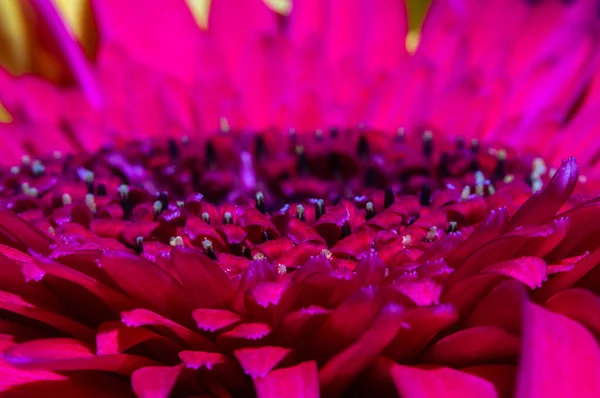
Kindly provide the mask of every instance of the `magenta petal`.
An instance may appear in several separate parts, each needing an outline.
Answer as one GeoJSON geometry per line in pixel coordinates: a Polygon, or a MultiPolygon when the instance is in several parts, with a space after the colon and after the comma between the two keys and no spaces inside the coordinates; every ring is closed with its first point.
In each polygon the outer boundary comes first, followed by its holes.
{"type": "Polygon", "coordinates": [[[143,357],[125,354],[117,354],[97,356],[84,344],[78,340],[62,338],[54,339],[41,339],[15,345],[7,349],[4,353],[4,359],[12,365],[25,368],[61,371],[70,370],[101,370],[125,375],[129,375],[134,371],[142,367],[155,365],[159,363],[143,357]]]}
{"type": "Polygon", "coordinates": [[[152,327],[160,331],[164,335],[185,346],[208,351],[216,351],[216,346],[209,340],[203,336],[189,329],[150,311],[143,309],[138,309],[121,313],[122,322],[129,327],[134,327],[147,326],[152,327]]]}
{"type": "Polygon", "coordinates": [[[50,237],[15,214],[7,210],[0,210],[0,234],[9,240],[14,242],[16,248],[26,252],[28,249],[40,254],[49,254],[52,246],[55,242],[50,237]]]}
{"type": "Polygon", "coordinates": [[[344,349],[362,335],[376,317],[380,310],[383,304],[383,297],[380,290],[374,287],[368,287],[360,290],[350,296],[335,309],[317,333],[312,342],[313,346],[314,354],[319,363],[323,363],[344,349]]]}
{"type": "Polygon", "coordinates": [[[296,366],[272,371],[264,378],[259,378],[255,379],[256,394],[258,398],[278,398],[282,397],[297,398],[317,398],[320,396],[319,391],[319,378],[316,363],[313,361],[302,363],[296,366]]]}
{"type": "Polygon", "coordinates": [[[511,279],[503,282],[496,286],[488,295],[481,299],[469,318],[466,324],[468,326],[481,326],[486,325],[499,327],[515,335],[520,335],[522,323],[522,308],[527,299],[527,293],[525,288],[520,282],[511,279]]]}
{"type": "Polygon", "coordinates": [[[128,327],[120,322],[114,321],[109,321],[100,325],[96,338],[96,351],[97,355],[104,355],[119,354],[137,345],[153,339],[164,339],[164,337],[154,332],[144,328],[134,328],[128,327]]]}
{"type": "Polygon", "coordinates": [[[394,304],[387,304],[380,312],[371,325],[360,337],[357,341],[327,362],[319,372],[319,378],[323,395],[330,396],[337,396],[343,392],[357,375],[370,365],[390,342],[402,327],[403,308],[394,304]]]}
{"type": "Polygon", "coordinates": [[[354,270],[355,273],[363,277],[365,285],[369,285],[378,286],[384,279],[388,270],[387,268],[379,256],[374,251],[362,257],[356,266],[354,270]]]}
{"type": "Polygon", "coordinates": [[[546,272],[547,265],[545,261],[537,257],[522,257],[515,259],[493,264],[485,268],[482,272],[487,273],[495,273],[513,278],[523,283],[531,289],[539,288],[546,279],[547,271],[546,272]]]}
{"type": "Polygon", "coordinates": [[[455,367],[461,367],[482,364],[497,360],[501,360],[514,358],[518,355],[520,347],[520,339],[517,337],[506,332],[499,328],[491,326],[481,326],[472,328],[464,329],[443,338],[430,347],[423,355],[420,360],[423,363],[428,363],[455,367]]]}
{"type": "Polygon", "coordinates": [[[574,288],[560,292],[546,301],[545,307],[552,311],[563,315],[578,322],[594,333],[596,337],[600,336],[600,299],[597,295],[590,291],[578,288],[574,288]]]}
{"type": "Polygon", "coordinates": [[[176,248],[172,253],[171,257],[172,261],[180,276],[182,282],[187,291],[194,299],[195,306],[205,308],[217,308],[226,307],[232,302],[234,294],[233,287],[229,278],[223,271],[218,264],[202,253],[189,249],[182,249],[176,248]]]}
{"type": "Polygon", "coordinates": [[[0,309],[4,310],[44,323],[84,341],[94,341],[94,330],[78,322],[66,317],[35,306],[31,303],[26,301],[21,297],[7,292],[0,291],[0,309]]]}
{"type": "Polygon", "coordinates": [[[198,328],[205,331],[212,332],[220,331],[223,329],[230,327],[239,323],[242,319],[239,315],[226,310],[208,309],[197,309],[193,311],[192,315],[197,324],[198,328]]]}
{"type": "Polygon", "coordinates": [[[245,347],[261,346],[265,344],[269,339],[272,329],[268,324],[262,323],[243,323],[226,332],[219,335],[217,339],[219,346],[229,350],[245,347]]]}
{"type": "Polygon", "coordinates": [[[542,223],[555,215],[572,194],[578,179],[578,167],[574,158],[563,161],[561,166],[546,187],[540,192],[534,195],[524,203],[510,221],[510,227],[513,228],[523,225],[533,225],[542,223]]]}
{"type": "Polygon", "coordinates": [[[452,369],[448,368],[420,368],[401,365],[397,365],[392,368],[391,372],[399,394],[404,398],[427,398],[450,397],[473,398],[497,398],[497,394],[492,383],[475,376],[452,369]]]}
{"type": "Polygon", "coordinates": [[[163,366],[146,367],[136,370],[131,376],[131,385],[137,397],[142,398],[168,398],[183,369],[183,365],[178,365],[173,367],[163,366]]]}
{"type": "Polygon", "coordinates": [[[302,347],[305,349],[297,349],[300,354],[305,353],[306,346],[311,342],[313,337],[330,315],[331,311],[321,307],[315,306],[311,306],[288,314],[280,323],[276,331],[277,339],[287,346],[298,347],[302,347]]]}
{"type": "Polygon", "coordinates": [[[523,343],[517,381],[516,398],[565,397],[596,397],[600,395],[600,380],[597,375],[600,370],[600,350],[593,336],[580,324],[561,315],[553,313],[537,305],[529,303],[526,307],[524,312],[523,343]]]}
{"type": "Polygon", "coordinates": [[[394,360],[399,362],[412,361],[416,359],[438,332],[454,324],[458,319],[458,314],[450,305],[438,305],[436,306],[414,308],[406,310],[403,321],[408,326],[405,328],[401,328],[395,337],[385,349],[383,355],[394,360]]]}
{"type": "Polygon", "coordinates": [[[293,351],[282,347],[266,346],[267,347],[251,348],[245,348],[234,351],[235,356],[247,375],[253,378],[264,378],[272,369],[281,364],[281,362],[290,362],[293,356],[293,351]]]}
{"type": "Polygon", "coordinates": [[[461,369],[461,371],[465,372],[491,382],[494,386],[497,392],[497,396],[501,398],[504,397],[511,397],[513,396],[517,367],[513,365],[498,364],[498,365],[493,364],[491,365],[480,365],[461,369]]]}
{"type": "Polygon", "coordinates": [[[192,308],[187,295],[177,281],[155,264],[138,256],[124,253],[112,252],[104,252],[100,258],[100,264],[110,277],[129,295],[138,302],[159,313],[177,319],[185,324],[191,322],[190,315],[192,308]]]}

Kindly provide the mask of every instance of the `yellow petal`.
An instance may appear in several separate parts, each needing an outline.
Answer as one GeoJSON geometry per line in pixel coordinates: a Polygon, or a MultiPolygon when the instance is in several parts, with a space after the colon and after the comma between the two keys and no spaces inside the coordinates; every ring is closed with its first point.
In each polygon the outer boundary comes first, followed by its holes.
{"type": "Polygon", "coordinates": [[[52,0],[52,1],[74,37],[81,43],[87,55],[92,57],[97,47],[98,41],[98,35],[91,5],[89,0],[52,0]]]}
{"type": "Polygon", "coordinates": [[[31,36],[28,31],[24,12],[20,5],[21,2],[10,0],[0,1],[0,64],[7,68],[10,72],[16,74],[23,73],[30,70],[31,56],[30,58],[31,46],[31,36]]]}
{"type": "Polygon", "coordinates": [[[420,39],[420,34],[425,16],[431,4],[431,0],[406,0],[409,19],[409,32],[406,41],[406,47],[409,52],[412,53],[417,49],[420,39]]]}
{"type": "Polygon", "coordinates": [[[8,112],[2,105],[0,102],[0,123],[9,123],[12,121],[12,117],[11,116],[8,112]]]}
{"type": "Polygon", "coordinates": [[[185,0],[192,13],[195,19],[197,24],[203,29],[208,29],[209,8],[210,9],[211,0],[185,0]]]}
{"type": "Polygon", "coordinates": [[[264,0],[265,4],[270,8],[275,11],[283,15],[289,15],[292,9],[292,0],[264,0]]]}

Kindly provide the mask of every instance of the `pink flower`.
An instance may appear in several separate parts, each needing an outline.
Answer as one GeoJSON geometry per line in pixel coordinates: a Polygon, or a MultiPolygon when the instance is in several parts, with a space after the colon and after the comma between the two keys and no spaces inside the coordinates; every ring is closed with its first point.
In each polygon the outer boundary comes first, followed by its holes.
{"type": "Polygon", "coordinates": [[[2,77],[2,98],[14,121],[2,126],[7,167],[0,174],[0,392],[2,396],[275,397],[597,397],[600,393],[599,298],[596,153],[594,130],[597,15],[594,2],[438,1],[430,10],[416,54],[405,53],[406,17],[403,2],[297,1],[289,19],[275,15],[259,1],[214,1],[209,31],[198,31],[183,2],[94,2],[101,38],[98,59],[89,69],[49,1],[36,0],[31,3],[48,26],[81,88],[57,88],[34,77],[2,77]]]}

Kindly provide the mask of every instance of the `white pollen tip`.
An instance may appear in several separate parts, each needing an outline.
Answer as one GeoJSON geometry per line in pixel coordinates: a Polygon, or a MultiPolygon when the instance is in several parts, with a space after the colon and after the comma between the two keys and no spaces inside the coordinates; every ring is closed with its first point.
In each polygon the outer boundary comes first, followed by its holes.
{"type": "Polygon", "coordinates": [[[469,186],[465,186],[462,191],[461,194],[461,199],[464,200],[468,200],[471,195],[471,189],[469,186]]]}
{"type": "Polygon", "coordinates": [[[228,133],[230,130],[230,125],[227,119],[228,118],[222,117],[220,119],[220,131],[223,133],[228,133]]]}
{"type": "Polygon", "coordinates": [[[66,206],[72,204],[72,198],[70,194],[66,193],[62,195],[62,202],[64,206],[66,206]]]}
{"type": "Polygon", "coordinates": [[[19,174],[20,172],[20,167],[18,166],[12,166],[10,170],[11,173],[15,175],[19,174]]]}

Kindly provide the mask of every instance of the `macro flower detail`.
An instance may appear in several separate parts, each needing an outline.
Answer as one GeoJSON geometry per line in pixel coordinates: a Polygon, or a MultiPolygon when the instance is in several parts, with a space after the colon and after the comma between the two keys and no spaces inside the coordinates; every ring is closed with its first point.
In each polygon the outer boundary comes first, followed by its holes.
{"type": "Polygon", "coordinates": [[[50,0],[23,1],[24,14],[36,19],[47,36],[39,45],[55,63],[54,82],[35,76],[0,75],[0,98],[12,121],[0,125],[3,142],[0,176],[0,396],[14,397],[47,396],[81,397],[459,397],[488,398],[595,397],[600,396],[599,279],[597,146],[593,142],[595,128],[598,13],[596,1],[434,0],[425,19],[417,49],[407,48],[408,18],[404,1],[294,1],[288,15],[279,14],[259,0],[212,1],[207,29],[198,28],[185,1],[92,1],[89,5],[97,27],[98,45],[93,57],[82,50],[50,0]]]}

